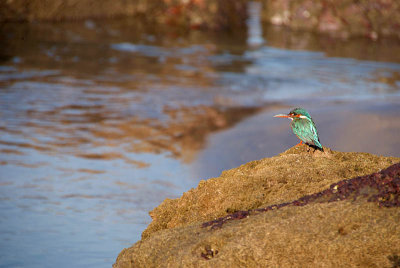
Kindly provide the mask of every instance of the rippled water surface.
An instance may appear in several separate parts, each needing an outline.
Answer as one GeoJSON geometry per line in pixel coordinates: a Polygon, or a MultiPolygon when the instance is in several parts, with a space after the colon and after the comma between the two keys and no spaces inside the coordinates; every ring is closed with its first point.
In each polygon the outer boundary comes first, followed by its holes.
{"type": "MultiPolygon", "coordinates": [[[[250,36],[245,31],[228,34],[216,34],[196,32],[182,33],[172,29],[149,29],[133,19],[56,24],[10,24],[2,26],[0,64],[0,267],[110,267],[121,250],[140,239],[140,234],[151,220],[147,213],[166,198],[174,198],[198,184],[199,180],[217,176],[221,171],[255,159],[275,155],[298,143],[289,126],[289,121],[271,117],[277,113],[288,112],[292,106],[302,106],[308,109],[316,122],[322,143],[336,150],[369,152],[400,157],[400,44],[396,41],[342,40],[303,33],[295,33],[279,28],[264,27],[262,36],[250,36]]],[[[249,34],[261,32],[253,29],[249,34]]]]}

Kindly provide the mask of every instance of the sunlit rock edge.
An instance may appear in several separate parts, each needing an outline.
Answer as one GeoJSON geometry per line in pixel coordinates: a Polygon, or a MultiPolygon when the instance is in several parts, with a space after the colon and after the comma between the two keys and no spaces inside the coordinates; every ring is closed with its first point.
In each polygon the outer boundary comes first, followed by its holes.
{"type": "MultiPolygon", "coordinates": [[[[302,267],[311,265],[333,267],[363,266],[380,267],[394,266],[400,254],[400,210],[399,206],[385,207],[362,196],[358,198],[351,197],[335,202],[312,202],[303,206],[289,206],[248,215],[242,219],[226,221],[223,225],[213,228],[205,223],[236,212],[252,210],[289,202],[328,189],[333,184],[344,180],[377,172],[400,161],[400,158],[378,156],[366,153],[353,153],[337,152],[325,147],[325,152],[315,151],[304,145],[292,148],[277,156],[250,162],[239,167],[223,172],[220,177],[200,182],[197,188],[190,190],[177,199],[167,199],[150,213],[153,221],[142,234],[142,240],[120,253],[113,267],[129,267],[182,266],[229,267],[279,266],[302,267]]],[[[397,166],[397,179],[400,173],[397,166]]],[[[391,198],[400,198],[394,194],[391,198]]]]}

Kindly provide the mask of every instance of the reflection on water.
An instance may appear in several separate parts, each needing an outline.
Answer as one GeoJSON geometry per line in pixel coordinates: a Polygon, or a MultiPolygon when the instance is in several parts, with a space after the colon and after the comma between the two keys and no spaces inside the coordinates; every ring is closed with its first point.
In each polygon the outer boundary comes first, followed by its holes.
{"type": "Polygon", "coordinates": [[[262,5],[260,2],[250,1],[247,3],[248,7],[248,11],[247,30],[248,34],[247,39],[247,43],[250,47],[254,47],[255,48],[261,46],[264,42],[264,40],[262,36],[261,13],[262,5]]]}
{"type": "Polygon", "coordinates": [[[9,24],[2,27],[0,78],[0,245],[0,265],[40,267],[44,265],[69,267],[111,265],[120,250],[140,238],[140,233],[151,220],[146,213],[166,198],[173,198],[197,184],[200,179],[218,175],[221,170],[258,158],[274,155],[296,143],[294,135],[290,133],[289,122],[273,119],[272,114],[288,111],[294,105],[307,106],[317,123],[323,144],[345,151],[355,150],[400,156],[398,116],[400,112],[400,64],[398,44],[387,41],[373,43],[363,40],[343,41],[301,33],[290,33],[283,29],[266,27],[263,38],[269,46],[259,43],[254,47],[242,32],[230,36],[195,32],[180,36],[170,29],[154,29],[132,20],[114,20],[59,24],[9,24]]]}

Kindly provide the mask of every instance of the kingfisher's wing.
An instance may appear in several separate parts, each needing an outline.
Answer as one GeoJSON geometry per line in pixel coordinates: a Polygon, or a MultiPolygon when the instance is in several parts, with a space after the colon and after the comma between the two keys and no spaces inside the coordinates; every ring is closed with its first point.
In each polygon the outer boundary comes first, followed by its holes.
{"type": "Polygon", "coordinates": [[[313,144],[314,145],[322,149],[322,146],[319,140],[319,139],[316,127],[314,123],[315,122],[311,122],[310,126],[312,134],[312,138],[313,144]]]}
{"type": "Polygon", "coordinates": [[[317,146],[317,147],[322,148],[322,145],[320,144],[318,135],[317,130],[313,121],[306,119],[302,119],[298,120],[293,120],[291,125],[294,133],[298,136],[299,139],[306,143],[317,146]]]}

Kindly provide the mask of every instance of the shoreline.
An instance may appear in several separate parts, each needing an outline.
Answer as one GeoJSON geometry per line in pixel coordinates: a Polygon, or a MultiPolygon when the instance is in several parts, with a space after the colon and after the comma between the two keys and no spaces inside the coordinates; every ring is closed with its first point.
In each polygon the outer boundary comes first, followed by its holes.
{"type": "MultiPolygon", "coordinates": [[[[247,4],[255,1],[244,0],[229,2],[218,0],[197,0],[181,1],[177,0],[169,1],[160,0],[152,1],[143,0],[139,1],[112,1],[108,0],[96,1],[90,0],[65,2],[60,0],[50,2],[45,5],[39,0],[23,0],[19,1],[6,1],[0,5],[0,21],[4,22],[11,21],[27,22],[46,21],[58,22],[91,19],[130,17],[141,17],[148,21],[161,25],[165,24],[174,27],[192,30],[234,31],[239,27],[245,27],[248,17],[247,4]]],[[[392,37],[400,40],[400,4],[394,0],[375,3],[342,0],[334,4],[321,0],[313,2],[306,0],[297,1],[294,5],[288,1],[277,1],[266,0],[260,1],[262,6],[260,19],[263,22],[286,27],[293,30],[302,30],[327,34],[344,39],[354,36],[363,36],[375,41],[383,37],[392,37]]]]}

